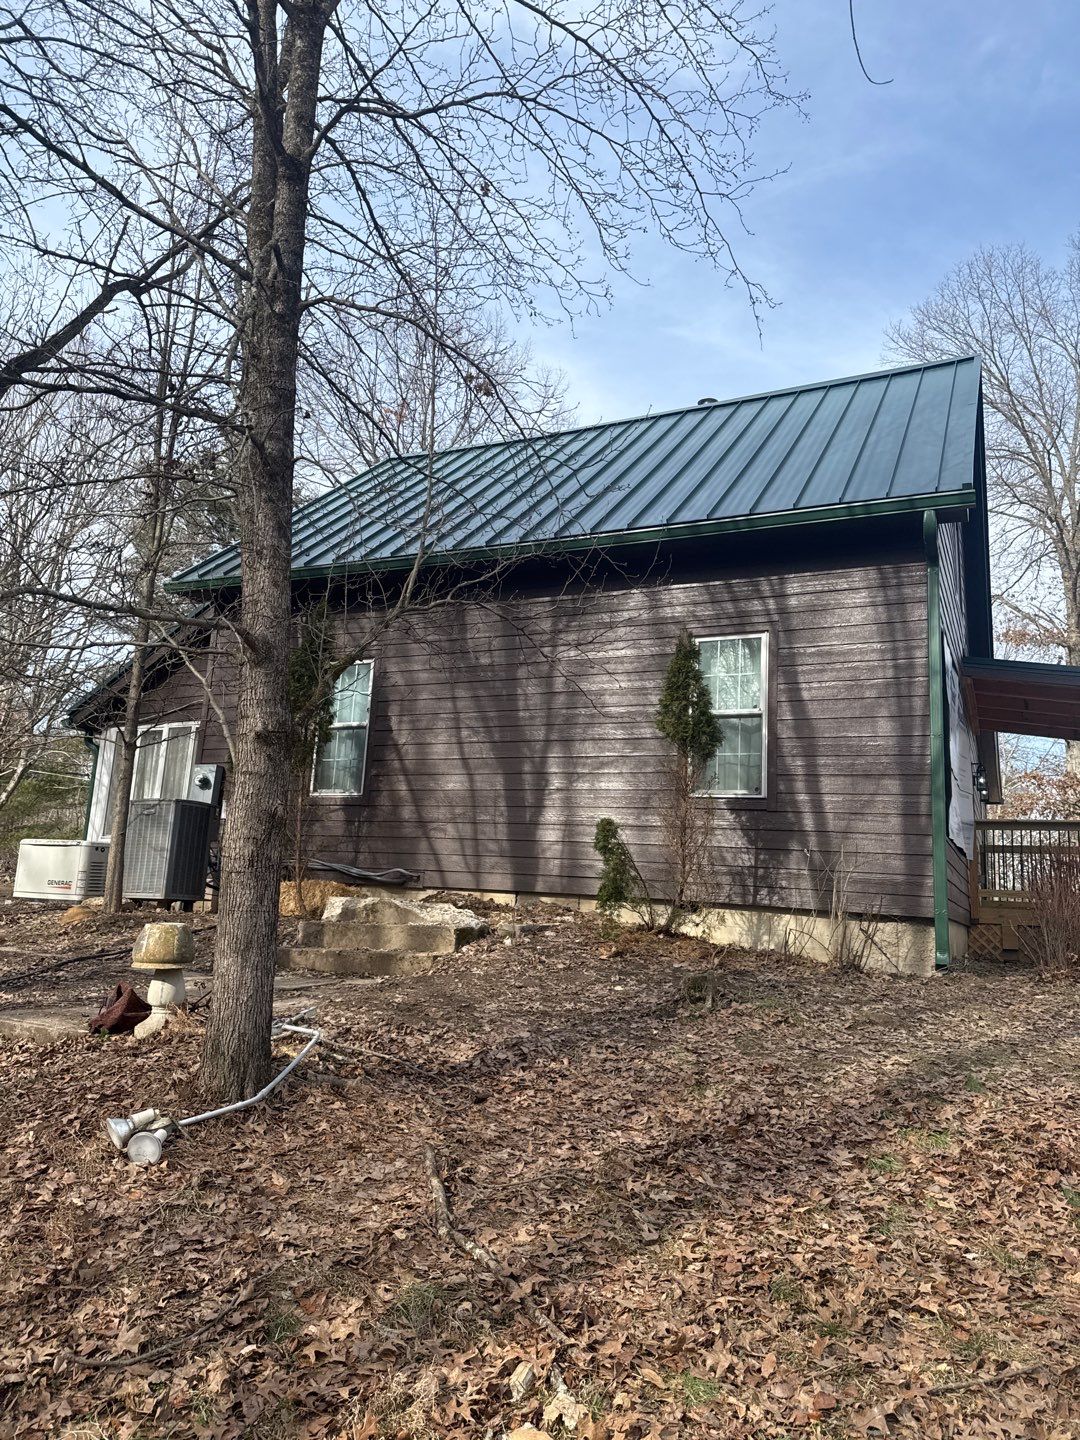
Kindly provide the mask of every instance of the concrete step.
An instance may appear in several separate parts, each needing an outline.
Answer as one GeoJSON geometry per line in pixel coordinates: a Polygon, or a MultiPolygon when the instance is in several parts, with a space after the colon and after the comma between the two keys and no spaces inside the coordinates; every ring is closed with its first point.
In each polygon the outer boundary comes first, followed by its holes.
{"type": "Polygon", "coordinates": [[[278,948],[278,969],[301,970],[344,976],[409,976],[429,973],[440,954],[435,953],[417,953],[394,950],[366,950],[350,948],[297,946],[278,948]]]}
{"type": "Polygon", "coordinates": [[[88,1034],[89,1015],[82,1010],[69,1008],[44,1009],[26,1008],[0,1012],[0,1038],[18,1041],[27,1041],[41,1045],[88,1034]]]}
{"type": "Polygon", "coordinates": [[[460,933],[454,927],[442,924],[387,922],[321,921],[301,921],[298,931],[299,945],[330,949],[408,952],[431,954],[453,953],[463,941],[460,933]]]}

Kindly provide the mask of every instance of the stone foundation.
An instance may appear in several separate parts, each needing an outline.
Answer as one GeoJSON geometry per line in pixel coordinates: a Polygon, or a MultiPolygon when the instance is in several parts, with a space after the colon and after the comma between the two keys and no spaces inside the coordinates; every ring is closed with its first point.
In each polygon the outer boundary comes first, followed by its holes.
{"type": "MultiPolygon", "coordinates": [[[[746,908],[716,907],[691,918],[681,927],[682,933],[701,936],[712,943],[754,950],[769,950],[801,956],[810,961],[824,963],[833,955],[835,939],[832,922],[826,917],[765,907],[746,908]]],[[[866,948],[866,968],[871,972],[909,976],[932,976],[935,972],[935,940],[932,920],[881,920],[873,928],[872,941],[866,948]]],[[[596,910],[592,897],[518,892],[462,891],[448,892],[510,906],[519,903],[554,903],[587,913],[596,910]]],[[[967,927],[951,924],[950,937],[954,959],[966,953],[967,927]]],[[[409,890],[410,899],[441,891],[409,890]]],[[[633,925],[639,922],[631,911],[618,918],[633,925]]],[[[851,935],[851,944],[859,949],[858,935],[851,935]]],[[[846,923],[857,929],[856,921],[846,923]]]]}
{"type": "Polygon", "coordinates": [[[451,953],[487,933],[489,925],[470,911],[446,904],[424,903],[415,893],[407,895],[396,889],[393,893],[369,893],[327,899],[321,920],[306,920],[299,923],[297,945],[279,950],[278,965],[285,968],[308,969],[331,974],[363,976],[412,975],[427,972],[438,957],[451,953]]]}

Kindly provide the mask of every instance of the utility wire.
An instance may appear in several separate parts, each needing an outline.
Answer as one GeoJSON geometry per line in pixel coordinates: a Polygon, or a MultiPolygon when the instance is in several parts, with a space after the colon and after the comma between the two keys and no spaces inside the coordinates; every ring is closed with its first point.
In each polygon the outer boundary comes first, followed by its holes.
{"type": "Polygon", "coordinates": [[[863,61],[858,40],[854,12],[854,0],[849,0],[849,17],[852,41],[858,62],[865,79],[871,84],[881,86],[893,83],[892,77],[886,80],[877,80],[870,76],[863,61]]]}

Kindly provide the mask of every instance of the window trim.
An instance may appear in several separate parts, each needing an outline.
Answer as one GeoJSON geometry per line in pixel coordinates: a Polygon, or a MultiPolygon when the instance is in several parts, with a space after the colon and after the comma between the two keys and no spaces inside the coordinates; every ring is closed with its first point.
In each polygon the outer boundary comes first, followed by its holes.
{"type": "MultiPolygon", "coordinates": [[[[97,841],[106,842],[111,839],[111,825],[105,830],[105,822],[109,815],[109,804],[120,741],[120,727],[114,725],[102,732],[98,742],[99,758],[94,780],[94,792],[91,804],[89,829],[94,832],[86,837],[97,841]]],[[[137,731],[135,766],[139,766],[140,740],[146,731],[159,730],[165,731],[165,742],[158,747],[160,754],[154,758],[154,789],[158,788],[163,775],[169,734],[175,730],[186,730],[193,735],[188,780],[189,785],[199,754],[198,738],[202,723],[197,720],[148,720],[139,723],[137,731]]],[[[132,786],[133,792],[136,772],[132,771],[132,786]]]]}
{"type": "Polygon", "coordinates": [[[365,743],[360,778],[360,785],[358,789],[344,790],[317,789],[315,784],[319,759],[318,749],[313,757],[309,790],[310,798],[332,800],[345,800],[361,798],[365,794],[367,762],[370,744],[371,715],[374,692],[374,677],[375,661],[371,659],[354,661],[352,665],[367,665],[369,678],[368,701],[368,714],[366,723],[362,725],[353,722],[348,724],[331,722],[331,730],[365,729],[365,743]]]}
{"type": "Polygon", "coordinates": [[[694,793],[697,797],[724,800],[747,805],[764,806],[769,800],[771,791],[770,774],[772,714],[772,636],[768,630],[692,636],[698,647],[705,643],[724,641],[758,639],[761,643],[760,681],[761,685],[760,705],[755,709],[731,710],[712,713],[722,722],[725,717],[760,716],[762,723],[761,788],[757,793],[696,788],[694,793]]]}
{"type": "MultiPolygon", "coordinates": [[[[153,758],[153,791],[159,792],[164,773],[167,757],[168,744],[174,731],[185,730],[192,734],[193,739],[187,784],[190,788],[191,776],[196,760],[196,748],[194,740],[199,728],[198,721],[155,721],[139,725],[138,735],[141,737],[147,731],[159,730],[163,732],[163,740],[156,748],[158,753],[153,758]]],[[[137,738],[136,747],[136,768],[133,772],[132,781],[133,790],[139,762],[140,745],[137,738]]],[[[157,793],[144,798],[155,800],[162,797],[157,793]]]]}

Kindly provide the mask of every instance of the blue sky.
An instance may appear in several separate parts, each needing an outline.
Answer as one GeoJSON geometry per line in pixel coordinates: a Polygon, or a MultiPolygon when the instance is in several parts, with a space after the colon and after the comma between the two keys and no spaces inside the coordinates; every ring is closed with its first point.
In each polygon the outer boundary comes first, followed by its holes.
{"type": "Polygon", "coordinates": [[[855,0],[860,43],[869,72],[894,83],[871,87],[860,73],[851,44],[846,0],[776,0],[771,15],[793,90],[809,92],[805,122],[792,113],[770,117],[757,148],[763,170],[788,165],[787,173],[755,191],[744,208],[751,235],[736,238],[738,256],[749,275],[766,286],[778,307],[765,314],[760,342],[744,294],[646,235],[634,254],[635,282],[616,280],[614,304],[601,315],[531,333],[534,355],[564,372],[581,421],[617,417],[873,369],[881,365],[883,329],[926,295],[950,266],[981,245],[1025,242],[1055,260],[1080,219],[1080,5],[1066,0],[855,0]]]}

